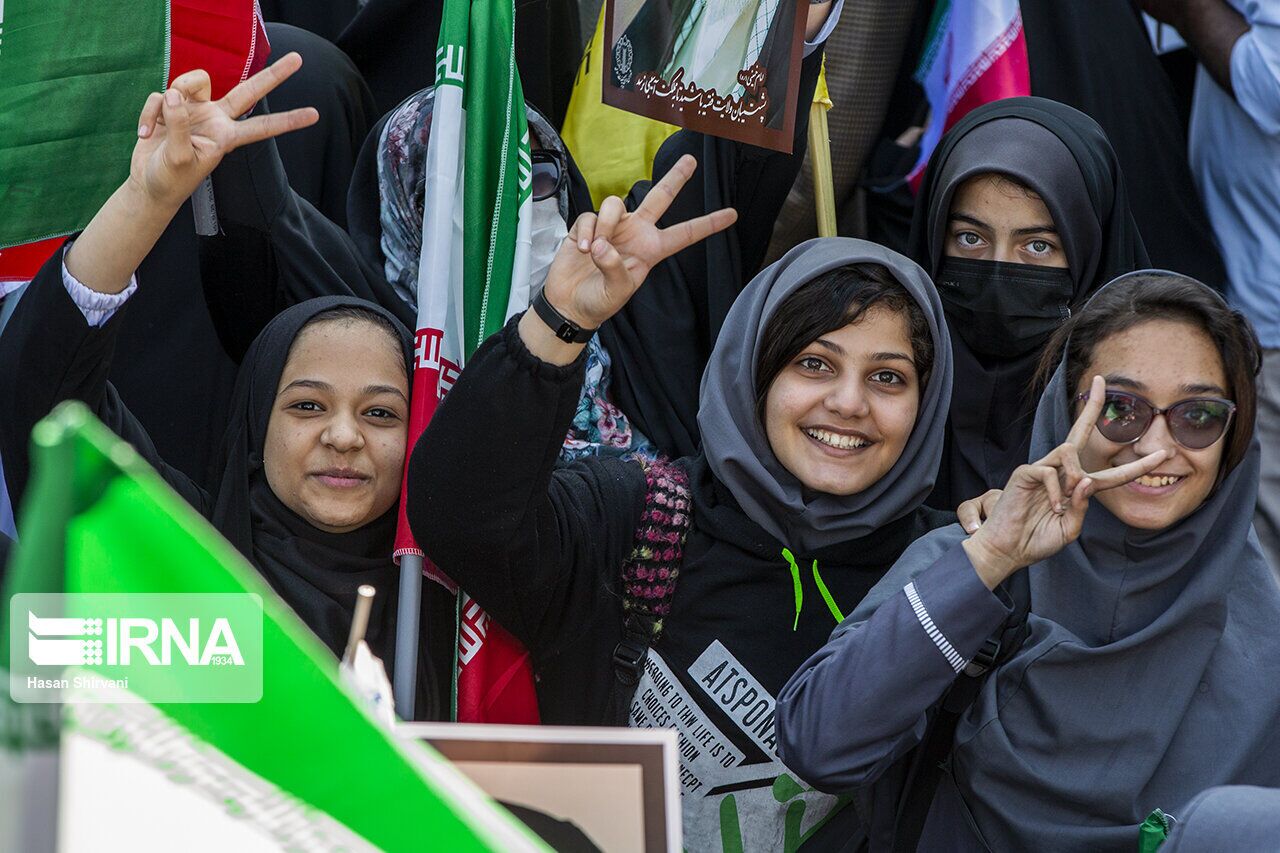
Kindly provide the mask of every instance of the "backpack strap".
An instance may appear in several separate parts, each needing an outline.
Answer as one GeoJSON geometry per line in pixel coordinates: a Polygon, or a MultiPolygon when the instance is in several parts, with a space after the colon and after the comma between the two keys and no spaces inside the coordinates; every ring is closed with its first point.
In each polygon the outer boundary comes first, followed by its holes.
{"type": "Polygon", "coordinates": [[[989,638],[944,695],[919,747],[915,751],[895,820],[893,853],[915,853],[939,783],[949,761],[958,720],[976,699],[986,677],[992,669],[1013,657],[1028,634],[1029,584],[1024,570],[1007,581],[1007,592],[1013,604],[1013,611],[999,630],[989,638]]]}
{"type": "Polygon", "coordinates": [[[632,551],[623,564],[621,574],[623,598],[623,637],[612,654],[613,681],[609,703],[609,723],[626,725],[632,696],[642,674],[648,649],[661,638],[665,618],[669,613],[683,558],[683,549],[691,521],[692,506],[688,472],[678,462],[661,460],[645,463],[646,492],[644,509],[634,535],[632,551]]]}

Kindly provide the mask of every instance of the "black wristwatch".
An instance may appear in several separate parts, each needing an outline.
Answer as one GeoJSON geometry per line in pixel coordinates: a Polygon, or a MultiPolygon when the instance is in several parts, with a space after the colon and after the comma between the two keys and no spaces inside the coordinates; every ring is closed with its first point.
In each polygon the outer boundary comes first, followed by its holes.
{"type": "Polygon", "coordinates": [[[551,305],[545,296],[544,289],[540,289],[534,298],[531,307],[535,312],[552,330],[556,337],[567,343],[583,344],[588,342],[598,329],[584,329],[576,323],[565,317],[551,305]]]}

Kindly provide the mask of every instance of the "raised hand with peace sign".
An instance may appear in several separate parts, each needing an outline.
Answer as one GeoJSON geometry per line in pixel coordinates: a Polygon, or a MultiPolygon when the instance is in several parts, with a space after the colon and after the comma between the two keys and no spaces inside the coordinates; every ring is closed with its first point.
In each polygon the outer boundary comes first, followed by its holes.
{"type": "MultiPolygon", "coordinates": [[[[578,217],[550,267],[544,291],[547,301],[562,315],[585,329],[595,329],[619,311],[642,285],[650,270],[660,261],[734,224],[737,211],[727,207],[662,229],[656,224],[696,169],[696,159],[686,154],[652,188],[635,211],[628,212],[620,198],[607,197],[598,214],[586,213],[578,217]]],[[[582,344],[564,344],[532,310],[521,319],[520,335],[533,354],[545,361],[564,365],[576,358],[582,344]]]]}
{"type": "Polygon", "coordinates": [[[1157,450],[1137,460],[1096,472],[1085,472],[1079,458],[1103,408],[1106,385],[1102,376],[1094,376],[1088,397],[1065,442],[1035,463],[1021,466],[1014,471],[986,521],[963,545],[983,582],[992,589],[1015,572],[1058,552],[1080,535],[1090,498],[1095,493],[1122,486],[1156,469],[1169,456],[1166,450],[1157,450]]]}
{"type": "Polygon", "coordinates": [[[310,107],[240,120],[253,105],[299,69],[303,59],[292,52],[232,89],[222,98],[213,102],[209,74],[199,69],[179,75],[165,93],[153,92],[144,104],[139,120],[138,137],[131,159],[129,176],[97,213],[64,258],[69,273],[89,288],[107,293],[120,293],[176,212],[226,154],[242,146],[314,124],[319,113],[310,107]]]}

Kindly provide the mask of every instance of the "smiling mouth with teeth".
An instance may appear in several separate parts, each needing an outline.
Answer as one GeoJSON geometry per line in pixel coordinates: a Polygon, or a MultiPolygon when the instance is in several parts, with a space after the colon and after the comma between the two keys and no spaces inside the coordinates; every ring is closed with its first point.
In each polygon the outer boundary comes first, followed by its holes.
{"type": "Polygon", "coordinates": [[[1145,475],[1136,479],[1135,482],[1143,486],[1156,488],[1168,486],[1180,481],[1185,476],[1157,476],[1145,475]]]}
{"type": "Polygon", "coordinates": [[[805,434],[818,441],[838,449],[855,449],[869,446],[871,442],[863,438],[838,434],[824,430],[807,428],[803,430],[805,434]]]}

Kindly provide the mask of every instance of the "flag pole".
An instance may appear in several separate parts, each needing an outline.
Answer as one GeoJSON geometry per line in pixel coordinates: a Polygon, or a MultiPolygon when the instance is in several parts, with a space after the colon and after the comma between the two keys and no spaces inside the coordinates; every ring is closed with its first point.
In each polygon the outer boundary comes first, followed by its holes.
{"type": "Polygon", "coordinates": [[[837,235],[837,228],[829,129],[827,118],[827,106],[816,100],[810,105],[809,147],[813,176],[817,221],[817,232],[819,237],[833,237],[837,235]]]}
{"type": "Polygon", "coordinates": [[[809,155],[812,170],[817,222],[817,233],[819,237],[835,237],[837,233],[833,173],[827,112],[833,105],[826,82],[824,58],[810,108],[808,135],[809,155]]]}
{"type": "Polygon", "coordinates": [[[413,554],[404,554],[400,561],[400,583],[397,618],[396,646],[393,679],[393,691],[396,710],[401,719],[409,721],[414,720],[416,690],[417,661],[419,645],[423,567],[423,557],[413,554]]]}

